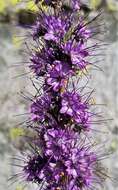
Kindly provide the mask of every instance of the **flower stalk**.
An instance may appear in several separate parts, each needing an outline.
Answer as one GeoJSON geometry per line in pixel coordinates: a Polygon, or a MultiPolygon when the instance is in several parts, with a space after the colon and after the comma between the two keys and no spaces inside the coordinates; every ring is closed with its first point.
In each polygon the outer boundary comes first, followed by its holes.
{"type": "MultiPolygon", "coordinates": [[[[32,27],[31,35],[34,42],[37,46],[30,55],[30,60],[29,67],[38,82],[42,77],[44,82],[43,82],[41,94],[37,93],[30,106],[30,122],[29,126],[38,136],[31,141],[34,148],[34,152],[27,155],[24,162],[22,172],[25,179],[28,182],[36,183],[39,187],[39,189],[50,190],[78,190],[97,189],[104,181],[103,172],[99,165],[101,164],[100,160],[103,156],[102,152],[98,153],[95,149],[95,145],[88,140],[93,128],[94,124],[101,120],[101,115],[92,111],[92,91],[84,92],[88,82],[84,86],[80,86],[82,78],[78,73],[82,73],[82,76],[87,79],[86,70],[89,65],[96,66],[89,61],[90,57],[95,55],[94,50],[98,48],[98,45],[95,41],[95,44],[90,46],[89,41],[91,40],[92,36],[96,34],[96,29],[90,29],[89,25],[92,21],[86,22],[86,21],[81,14],[80,8],[81,4],[79,0],[62,1],[52,0],[45,0],[41,3],[48,7],[48,11],[44,11],[39,6],[39,11],[37,19],[35,23],[32,27]],[[88,139],[84,137],[87,135],[88,139]],[[97,121],[96,118],[100,118],[97,121]]],[[[33,2],[38,6],[39,0],[33,2]]]]}

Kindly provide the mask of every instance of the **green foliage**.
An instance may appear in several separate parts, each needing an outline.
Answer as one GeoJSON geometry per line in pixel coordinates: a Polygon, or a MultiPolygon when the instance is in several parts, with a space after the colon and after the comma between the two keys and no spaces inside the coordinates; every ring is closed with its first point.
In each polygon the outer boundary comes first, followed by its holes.
{"type": "Polygon", "coordinates": [[[100,5],[101,1],[102,0],[90,0],[90,6],[94,9],[95,9],[100,5]]]}
{"type": "Polygon", "coordinates": [[[6,7],[6,4],[4,0],[0,0],[0,12],[3,12],[6,7]]]}
{"type": "Polygon", "coordinates": [[[16,139],[20,136],[23,136],[25,133],[23,129],[19,128],[11,128],[10,131],[9,130],[11,140],[15,140],[16,139]]]}
{"type": "MultiPolygon", "coordinates": [[[[36,11],[38,10],[37,6],[33,4],[35,3],[33,1],[29,1],[27,4],[26,8],[29,10],[36,11]]],[[[44,0],[42,0],[41,2],[40,0],[39,6],[40,6],[42,10],[47,11],[47,6],[42,5],[42,4],[44,0]]]]}
{"type": "MultiPolygon", "coordinates": [[[[23,0],[0,0],[0,13],[4,12],[5,10],[6,9],[17,5],[18,4],[20,3],[18,2],[23,2],[23,0]]],[[[23,7],[29,10],[36,11],[38,10],[37,6],[34,4],[33,0],[32,1],[30,0],[28,1],[26,1],[26,7],[23,7]]],[[[42,0],[39,5],[42,9],[46,11],[47,9],[47,7],[42,5],[43,0],[42,0]]]]}
{"type": "Polygon", "coordinates": [[[0,0],[0,12],[4,12],[5,9],[10,6],[16,5],[19,1],[20,0],[0,0]]]}
{"type": "Polygon", "coordinates": [[[114,2],[111,1],[113,0],[109,0],[108,6],[108,10],[113,11],[118,11],[118,3],[114,2]]]}
{"type": "Polygon", "coordinates": [[[16,188],[16,190],[25,190],[23,189],[25,188],[20,185],[19,184],[16,188]]]}
{"type": "Polygon", "coordinates": [[[104,1],[107,7],[106,8],[110,11],[118,11],[118,3],[116,1],[110,0],[106,1],[108,0],[90,0],[90,4],[91,8],[95,10],[96,9],[100,6],[103,2],[104,1]]]}

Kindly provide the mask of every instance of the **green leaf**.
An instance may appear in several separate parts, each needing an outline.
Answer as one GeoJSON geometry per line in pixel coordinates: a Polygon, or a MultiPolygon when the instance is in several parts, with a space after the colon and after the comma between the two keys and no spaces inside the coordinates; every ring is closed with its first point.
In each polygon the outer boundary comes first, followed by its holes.
{"type": "Polygon", "coordinates": [[[25,134],[24,129],[18,128],[11,128],[10,131],[10,136],[11,140],[14,140],[20,136],[26,135],[25,134]]]}
{"type": "Polygon", "coordinates": [[[108,10],[113,11],[117,11],[118,9],[118,4],[117,3],[112,1],[112,0],[111,1],[109,0],[107,5],[108,9],[108,10]]]}
{"type": "Polygon", "coordinates": [[[4,12],[5,9],[7,5],[8,4],[4,1],[6,0],[0,0],[0,12],[4,12]]]}
{"type": "Polygon", "coordinates": [[[92,9],[95,9],[100,5],[101,1],[102,0],[90,0],[90,5],[92,9]]]}

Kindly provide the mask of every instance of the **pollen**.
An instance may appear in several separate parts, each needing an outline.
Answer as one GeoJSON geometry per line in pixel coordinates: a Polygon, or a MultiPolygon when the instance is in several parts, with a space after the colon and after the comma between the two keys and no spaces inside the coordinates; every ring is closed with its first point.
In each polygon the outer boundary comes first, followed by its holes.
{"type": "Polygon", "coordinates": [[[61,172],[60,176],[63,177],[65,175],[64,172],[61,172]]]}
{"type": "Polygon", "coordinates": [[[58,187],[54,190],[60,190],[62,189],[58,187]]]}

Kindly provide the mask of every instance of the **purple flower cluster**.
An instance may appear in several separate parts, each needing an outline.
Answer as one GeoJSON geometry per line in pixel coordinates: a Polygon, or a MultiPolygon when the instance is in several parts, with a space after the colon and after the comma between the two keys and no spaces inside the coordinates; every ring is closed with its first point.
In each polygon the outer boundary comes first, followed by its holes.
{"type": "Polygon", "coordinates": [[[91,116],[90,112],[89,114],[88,111],[90,106],[88,102],[84,102],[84,100],[82,103],[82,99],[80,95],[74,92],[75,93],[71,92],[65,92],[64,94],[63,92],[62,99],[62,104],[61,102],[62,106],[60,112],[61,113],[65,115],[65,116],[68,115],[78,124],[79,124],[81,128],[86,129],[88,130],[89,128],[89,123],[91,116]]]}
{"type": "Polygon", "coordinates": [[[48,110],[50,106],[51,100],[52,99],[48,96],[46,95],[41,97],[37,99],[35,99],[37,100],[33,102],[30,107],[30,110],[32,121],[39,122],[37,121],[42,122],[45,120],[47,113],[48,110]]]}
{"type": "MultiPolygon", "coordinates": [[[[84,139],[83,134],[91,131],[91,125],[92,119],[96,115],[91,111],[90,94],[83,94],[82,88],[79,89],[77,85],[70,85],[70,79],[75,80],[75,77],[79,79],[78,72],[82,72],[90,64],[88,58],[91,54],[90,48],[87,47],[87,43],[93,32],[86,25],[83,18],[79,18],[80,4],[80,0],[70,0],[68,5],[64,4],[66,2],[51,0],[44,0],[43,4],[49,6],[49,11],[45,12],[42,10],[39,14],[37,19],[32,29],[32,37],[36,44],[33,52],[30,56],[30,63],[29,67],[35,75],[37,80],[40,81],[40,77],[43,77],[44,81],[42,88],[43,94],[38,93],[30,106],[30,114],[31,128],[37,133],[37,137],[32,143],[36,149],[35,153],[27,156],[27,160],[24,164],[23,168],[23,172],[26,180],[38,184],[40,188],[47,190],[76,190],[93,189],[95,183],[98,184],[101,182],[101,178],[97,170],[97,166],[99,162],[99,155],[94,151],[92,151],[92,144],[84,139]],[[63,8],[68,6],[68,12],[63,8]]],[[[36,4],[41,1],[35,1],[36,4]]]]}
{"type": "MultiPolygon", "coordinates": [[[[85,131],[89,131],[90,124],[89,123],[91,122],[94,115],[93,113],[89,112],[89,110],[91,106],[89,102],[84,100],[79,93],[75,92],[66,91],[67,92],[60,92],[61,94],[60,96],[59,93],[59,89],[63,89],[65,91],[65,90],[66,82],[64,82],[65,78],[61,79],[61,81],[57,81],[57,78],[53,79],[47,77],[47,81],[46,83],[52,88],[50,88],[52,92],[56,93],[57,94],[52,94],[46,93],[40,97],[37,97],[31,105],[30,108],[31,117],[31,121],[35,122],[39,124],[42,123],[47,124],[48,121],[48,127],[53,127],[53,124],[60,124],[61,128],[63,128],[63,125],[72,127],[74,123],[78,129],[81,130],[85,131]],[[63,84],[62,82],[63,79],[63,84]]],[[[58,77],[58,73],[56,73],[55,77],[58,77]]]]}
{"type": "Polygon", "coordinates": [[[60,63],[56,63],[54,66],[54,68],[53,66],[51,70],[47,75],[47,81],[46,79],[47,84],[51,86],[54,91],[59,91],[64,85],[66,79],[66,75],[63,71],[62,65],[60,63]]]}
{"type": "MultiPolygon", "coordinates": [[[[71,137],[67,133],[68,137],[67,138],[66,133],[64,137],[64,131],[55,131],[53,130],[49,132],[52,132],[51,136],[46,134],[47,146],[48,150],[46,151],[47,155],[54,155],[54,160],[51,161],[46,169],[47,171],[49,170],[48,174],[49,180],[47,178],[48,183],[52,190],[55,186],[61,189],[71,189],[73,186],[73,189],[77,189],[85,187],[90,187],[92,181],[95,176],[94,171],[96,160],[96,155],[92,152],[86,152],[86,148],[84,146],[80,149],[74,145],[74,137],[75,136],[71,137]],[[58,136],[52,136],[57,134],[60,138],[58,140],[58,136]],[[79,182],[79,178],[80,180],[80,185],[79,182]],[[55,146],[54,144],[55,141],[55,146]]],[[[41,177],[45,178],[45,170],[41,172],[43,176],[41,177]]]]}
{"type": "Polygon", "coordinates": [[[63,130],[58,128],[54,129],[55,128],[47,129],[44,135],[44,141],[45,145],[43,149],[43,159],[41,156],[37,155],[33,155],[33,157],[29,157],[28,160],[24,166],[24,171],[26,178],[27,181],[32,181],[36,183],[39,183],[44,180],[47,184],[47,189],[55,190],[60,189],[60,190],[64,189],[71,190],[71,189],[78,190],[85,188],[89,188],[94,184],[94,180],[95,180],[99,179],[95,172],[96,168],[97,156],[91,149],[91,145],[82,145],[78,135],[78,133],[76,133],[72,130],[71,129],[67,129],[63,130]]]}
{"type": "Polygon", "coordinates": [[[46,17],[45,15],[45,25],[47,26],[46,29],[47,27],[47,32],[44,36],[44,39],[47,40],[52,40],[56,42],[58,42],[62,39],[63,39],[64,36],[67,30],[68,26],[69,25],[65,22],[67,21],[62,20],[62,19],[57,17],[57,18],[54,16],[48,16],[46,17]]]}
{"type": "MultiPolygon", "coordinates": [[[[62,65],[63,71],[67,72],[71,72],[71,75],[76,75],[76,71],[79,70],[85,69],[87,65],[89,65],[88,57],[91,55],[91,51],[86,46],[87,40],[91,37],[92,33],[86,26],[86,24],[82,20],[78,18],[80,22],[74,25],[72,24],[76,21],[74,21],[74,17],[72,13],[70,17],[62,13],[61,13],[57,16],[53,15],[49,15],[43,14],[37,18],[37,20],[33,27],[33,31],[32,34],[33,38],[35,41],[40,39],[42,41],[43,39],[44,43],[42,49],[36,53],[32,55],[30,60],[31,62],[30,68],[33,70],[36,75],[41,76],[42,75],[42,71],[46,70],[47,72],[47,67],[51,67],[56,64],[55,63],[59,62],[62,65]]],[[[72,1],[72,5],[73,3],[77,8],[78,1],[72,1]]],[[[76,10],[72,10],[75,12],[79,12],[76,10]]]]}

